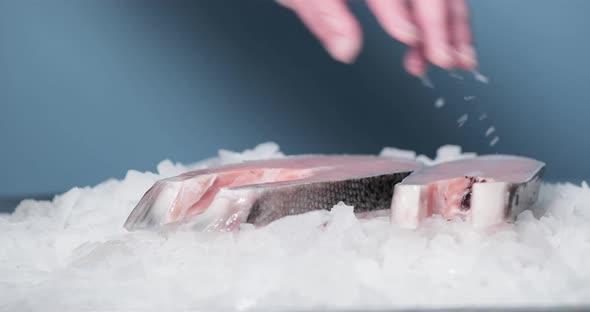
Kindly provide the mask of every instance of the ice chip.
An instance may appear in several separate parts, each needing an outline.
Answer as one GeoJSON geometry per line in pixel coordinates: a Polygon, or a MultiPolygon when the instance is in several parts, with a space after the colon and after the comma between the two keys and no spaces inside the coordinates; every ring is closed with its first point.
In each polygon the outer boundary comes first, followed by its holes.
{"type": "Polygon", "coordinates": [[[420,79],[422,83],[425,87],[433,89],[434,87],[434,86],[431,80],[428,76],[424,75],[425,76],[420,77],[420,79]]]}
{"type": "Polygon", "coordinates": [[[413,151],[401,149],[390,147],[386,147],[384,148],[383,148],[379,155],[383,157],[399,158],[406,159],[412,159],[412,160],[416,158],[416,153],[413,151]]]}
{"type": "Polygon", "coordinates": [[[459,80],[463,80],[464,79],[463,76],[462,76],[454,71],[450,71],[449,74],[451,77],[459,80]]]}
{"type": "Polygon", "coordinates": [[[479,72],[474,70],[472,73],[474,77],[474,79],[485,84],[488,84],[489,82],[489,78],[483,75],[479,72]]]}
{"type": "Polygon", "coordinates": [[[492,126],[490,127],[486,130],[485,135],[487,137],[491,135],[491,134],[495,132],[495,127],[492,126]]]}
{"type": "Polygon", "coordinates": [[[165,160],[161,162],[157,165],[157,167],[158,173],[163,176],[174,176],[186,171],[186,167],[181,164],[176,164],[169,160],[165,160]]]}
{"type": "Polygon", "coordinates": [[[438,163],[455,160],[473,158],[477,156],[477,153],[466,152],[462,152],[462,147],[455,145],[444,145],[439,148],[436,153],[436,158],[434,163],[438,163]]]}
{"type": "Polygon", "coordinates": [[[458,118],[457,121],[459,127],[461,127],[467,122],[468,118],[468,114],[464,114],[458,118]]]}
{"type": "Polygon", "coordinates": [[[490,146],[495,146],[499,141],[499,137],[497,136],[495,136],[490,142],[490,146]]]}
{"type": "Polygon", "coordinates": [[[279,145],[273,142],[268,142],[257,145],[254,149],[249,149],[239,153],[223,149],[219,150],[218,154],[223,164],[227,164],[240,163],[245,161],[254,160],[272,159],[285,157],[284,155],[280,150],[279,145]]]}

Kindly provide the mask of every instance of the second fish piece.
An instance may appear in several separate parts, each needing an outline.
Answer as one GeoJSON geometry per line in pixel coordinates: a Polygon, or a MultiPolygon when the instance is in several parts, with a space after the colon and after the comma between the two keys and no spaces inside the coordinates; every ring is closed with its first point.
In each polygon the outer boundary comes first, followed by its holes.
{"type": "Polygon", "coordinates": [[[395,186],[392,202],[391,213],[392,222],[404,227],[413,228],[417,227],[422,220],[433,215],[440,215],[447,220],[460,218],[480,227],[492,226],[507,221],[513,221],[523,210],[532,209],[537,198],[544,171],[545,164],[536,160],[524,157],[500,155],[489,155],[470,159],[447,162],[415,171],[395,186]]]}

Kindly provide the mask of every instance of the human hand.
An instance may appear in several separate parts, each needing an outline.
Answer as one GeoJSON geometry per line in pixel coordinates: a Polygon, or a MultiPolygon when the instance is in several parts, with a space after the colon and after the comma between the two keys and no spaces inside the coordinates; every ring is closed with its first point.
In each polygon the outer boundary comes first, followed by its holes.
{"type": "MultiPolygon", "coordinates": [[[[409,50],[404,59],[404,66],[409,73],[416,76],[424,76],[427,70],[428,62],[445,69],[459,68],[469,70],[475,69],[477,63],[475,50],[472,44],[472,38],[469,22],[469,12],[465,0],[365,0],[380,24],[389,35],[409,46],[409,50]]],[[[332,57],[340,62],[351,63],[356,59],[362,47],[362,32],[359,24],[347,6],[345,0],[276,0],[281,4],[293,10],[306,26],[319,40],[323,46],[332,57]]]]}

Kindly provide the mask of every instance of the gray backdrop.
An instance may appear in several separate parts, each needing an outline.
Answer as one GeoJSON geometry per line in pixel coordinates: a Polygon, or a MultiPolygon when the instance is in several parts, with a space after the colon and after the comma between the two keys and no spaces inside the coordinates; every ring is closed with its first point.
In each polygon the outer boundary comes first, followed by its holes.
{"type": "Polygon", "coordinates": [[[509,153],[535,157],[548,163],[547,179],[578,181],[590,177],[588,133],[589,98],[587,78],[590,50],[588,39],[590,0],[470,1],[482,72],[492,80],[489,85],[475,83],[469,74],[462,73],[464,80],[453,79],[447,72],[433,70],[429,73],[436,87],[430,90],[404,72],[400,64],[405,48],[385,35],[362,3],[352,5],[362,21],[366,46],[356,64],[349,66],[331,60],[293,14],[269,1],[210,0],[190,1],[120,1],[110,0],[62,1],[4,0],[0,2],[0,197],[12,202],[3,209],[11,209],[15,200],[23,196],[41,196],[64,191],[74,186],[93,185],[111,177],[122,178],[128,169],[153,170],[161,159],[190,162],[213,156],[219,148],[241,150],[267,140],[277,141],[286,153],[377,153],[384,146],[395,146],[433,155],[438,145],[457,144],[477,153],[509,153]],[[501,140],[493,149],[483,134],[493,124],[501,140]],[[456,120],[466,112],[471,117],[463,128],[458,128],[456,120]],[[441,109],[434,108],[433,103],[441,95],[448,103],[441,109]],[[478,115],[486,112],[489,118],[479,122],[478,115]],[[474,101],[465,101],[464,96],[477,96],[474,101]]]}

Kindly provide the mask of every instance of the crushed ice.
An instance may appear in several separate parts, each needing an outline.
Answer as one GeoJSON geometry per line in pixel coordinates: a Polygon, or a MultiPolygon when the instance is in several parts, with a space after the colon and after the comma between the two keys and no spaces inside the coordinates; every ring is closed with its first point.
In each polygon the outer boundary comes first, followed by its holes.
{"type": "MultiPolygon", "coordinates": [[[[532,305],[537,306],[590,304],[590,190],[587,184],[543,184],[538,205],[547,212],[539,220],[526,211],[513,223],[488,231],[476,230],[467,223],[445,221],[437,217],[430,219],[417,230],[404,230],[390,224],[388,218],[357,219],[350,206],[340,203],[331,211],[315,211],[301,215],[286,217],[260,229],[244,224],[239,233],[178,232],[163,236],[157,233],[124,231],[122,224],[142,195],[157,179],[195,168],[254,159],[284,157],[276,144],[267,143],[240,154],[223,150],[217,157],[187,166],[165,161],[158,166],[158,173],[130,171],[123,180],[109,180],[94,187],[75,188],[49,201],[24,200],[12,215],[0,215],[0,309],[7,311],[126,311],[235,310],[371,309],[383,308],[532,305]]],[[[430,164],[461,158],[475,157],[474,153],[464,153],[459,146],[444,146],[438,150],[434,159],[408,151],[385,147],[381,152],[382,156],[415,158],[430,164]]]]}

